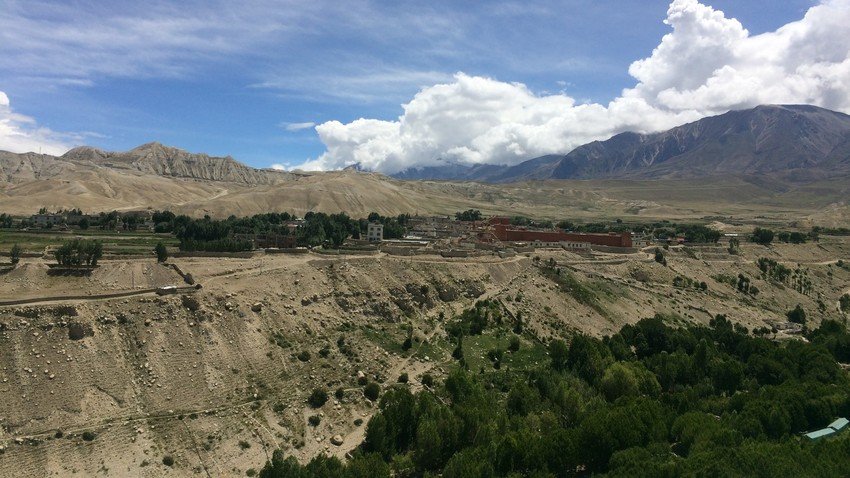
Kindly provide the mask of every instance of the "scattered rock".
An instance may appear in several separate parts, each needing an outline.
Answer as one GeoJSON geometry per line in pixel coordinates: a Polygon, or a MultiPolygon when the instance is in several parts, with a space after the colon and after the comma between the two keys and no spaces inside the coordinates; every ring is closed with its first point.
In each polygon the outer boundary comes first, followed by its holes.
{"type": "Polygon", "coordinates": [[[337,434],[338,435],[334,435],[331,439],[331,443],[336,446],[340,446],[344,443],[344,439],[341,435],[337,434]]]}

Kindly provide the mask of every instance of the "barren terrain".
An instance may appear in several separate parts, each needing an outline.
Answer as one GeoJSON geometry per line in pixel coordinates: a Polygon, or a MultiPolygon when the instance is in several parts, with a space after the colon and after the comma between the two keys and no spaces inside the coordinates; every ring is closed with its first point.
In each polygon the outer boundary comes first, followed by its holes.
{"type": "MultiPolygon", "coordinates": [[[[277,446],[304,461],[321,452],[342,456],[359,444],[375,405],[364,397],[358,375],[387,387],[406,371],[414,389],[425,371],[439,378],[453,362],[444,324],[454,315],[485,298],[498,300],[511,315],[521,314],[525,323],[522,350],[504,359],[505,368],[547,360],[543,345],[549,340],[579,331],[598,336],[612,333],[624,325],[659,312],[703,324],[719,312],[751,329],[786,321],[784,313],[801,303],[813,324],[837,314],[837,298],[850,289],[850,271],[835,264],[838,259],[850,260],[850,240],[826,236],[818,243],[764,247],[745,243],[740,255],[730,255],[723,246],[670,247],[667,267],[653,261],[652,248],[635,253],[578,255],[561,250],[543,250],[502,260],[495,255],[449,260],[436,256],[397,257],[385,255],[256,255],[250,259],[186,258],[173,261],[204,286],[198,292],[160,297],[152,293],[112,300],[87,300],[85,295],[182,283],[173,269],[146,259],[105,262],[88,277],[50,277],[43,259],[25,257],[17,269],[0,277],[0,299],[32,298],[33,304],[0,307],[0,476],[244,476],[249,469],[259,469],[277,446]],[[768,256],[806,274],[813,284],[808,295],[759,278],[755,259],[768,256]],[[552,260],[593,298],[560,289],[541,269],[552,260]],[[715,277],[745,273],[761,291],[757,296],[744,295],[715,277]],[[672,283],[677,274],[707,283],[708,291],[674,288],[672,283]],[[319,409],[310,409],[305,400],[316,387],[328,390],[331,399],[319,409]],[[82,297],[41,304],[37,298],[64,294],[82,297]],[[401,348],[410,327],[413,344],[408,351],[401,348]],[[318,427],[307,423],[311,415],[322,417],[318,427]],[[173,468],[163,465],[165,455],[174,458],[173,468]],[[330,443],[335,434],[343,440],[340,446],[330,443]]],[[[470,369],[490,366],[484,352],[507,339],[492,332],[465,341],[470,369]]]]}

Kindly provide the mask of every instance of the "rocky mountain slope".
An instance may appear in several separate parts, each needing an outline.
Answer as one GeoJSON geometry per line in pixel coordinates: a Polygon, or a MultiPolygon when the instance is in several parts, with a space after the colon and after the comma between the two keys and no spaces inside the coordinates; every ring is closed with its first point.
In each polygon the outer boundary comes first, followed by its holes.
{"type": "Polygon", "coordinates": [[[713,176],[727,174],[776,174],[801,180],[827,177],[832,174],[850,172],[850,116],[811,106],[761,106],[750,110],[734,111],[678,127],[662,133],[646,135],[623,133],[603,142],[594,142],[576,149],[559,161],[552,174],[554,178],[638,177],[644,178],[713,176]]]}
{"type": "Polygon", "coordinates": [[[770,105],[710,117],[663,132],[651,134],[621,133],[607,140],[588,143],[562,156],[551,155],[533,159],[512,167],[485,165],[470,167],[455,165],[448,169],[428,168],[407,171],[397,177],[408,179],[455,179],[494,182],[508,182],[543,179],[624,179],[693,178],[725,176],[769,175],[799,183],[850,174],[850,116],[818,107],[803,105],[774,106],[770,105]]]}
{"type": "Polygon", "coordinates": [[[18,184],[30,181],[58,178],[71,179],[78,175],[102,173],[106,170],[131,175],[146,175],[173,178],[234,183],[253,186],[274,184],[289,177],[288,173],[270,170],[259,170],[243,164],[230,157],[213,157],[202,153],[198,154],[153,142],[145,144],[126,152],[109,152],[85,146],[72,149],[60,157],[33,153],[18,154],[0,151],[0,182],[18,184]]]}
{"type": "Polygon", "coordinates": [[[195,154],[176,148],[153,142],[145,144],[126,152],[106,152],[92,147],[80,147],[72,149],[63,155],[62,159],[75,163],[84,163],[89,162],[102,167],[133,170],[159,176],[239,183],[250,185],[273,184],[287,174],[281,172],[255,169],[241,163],[230,157],[212,157],[205,154],[195,154]]]}

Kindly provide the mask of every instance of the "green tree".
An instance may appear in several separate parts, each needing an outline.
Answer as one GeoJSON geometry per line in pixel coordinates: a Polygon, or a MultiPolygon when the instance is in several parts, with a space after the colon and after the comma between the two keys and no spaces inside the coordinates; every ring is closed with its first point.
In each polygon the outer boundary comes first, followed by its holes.
{"type": "Polygon", "coordinates": [[[656,247],[655,250],[654,254],[654,258],[656,262],[666,266],[667,264],[666,258],[663,252],[660,248],[656,247]]]}
{"type": "Polygon", "coordinates": [[[166,262],[168,258],[168,254],[166,246],[163,242],[158,242],[156,245],[154,250],[157,257],[157,261],[161,263],[166,262]]]}
{"type": "Polygon", "coordinates": [[[605,370],[613,360],[610,350],[598,339],[581,334],[574,336],[570,345],[567,360],[570,369],[580,377],[591,384],[597,384],[601,378],[605,370]]]}
{"type": "Polygon", "coordinates": [[[638,395],[638,384],[637,379],[632,371],[622,363],[616,362],[607,368],[600,382],[600,388],[607,400],[612,402],[621,397],[638,395]]]}
{"type": "Polygon", "coordinates": [[[20,260],[22,254],[22,250],[20,246],[16,243],[11,247],[9,254],[10,260],[12,264],[18,264],[20,260]]]}
{"type": "Polygon", "coordinates": [[[717,361],[711,368],[712,383],[717,390],[731,395],[740,388],[743,378],[743,370],[741,365],[736,361],[728,360],[730,361],[717,361]]]}
{"type": "Polygon", "coordinates": [[[320,388],[315,388],[312,392],[307,401],[310,406],[314,408],[319,408],[325,404],[329,398],[328,394],[325,390],[320,388]]]}
{"type": "Polygon", "coordinates": [[[806,315],[805,310],[798,304],[793,310],[789,311],[786,315],[789,321],[795,323],[804,325],[806,322],[806,315]]]}
{"type": "Polygon", "coordinates": [[[453,358],[459,361],[463,361],[464,357],[463,346],[463,339],[464,337],[462,333],[457,336],[457,343],[452,353],[453,358]]]}
{"type": "MultiPolygon", "coordinates": [[[[379,455],[373,454],[357,454],[348,463],[342,478],[389,478],[391,475],[390,467],[383,461],[379,455]]],[[[335,474],[322,475],[329,478],[341,475],[335,474]]]]}
{"type": "Polygon", "coordinates": [[[420,470],[436,470],[443,464],[441,453],[443,446],[442,439],[437,425],[435,421],[431,419],[423,419],[419,424],[416,433],[414,456],[414,460],[420,470]]]}
{"type": "Polygon", "coordinates": [[[443,474],[443,478],[491,478],[495,476],[495,472],[492,465],[483,451],[479,449],[471,448],[462,451],[456,454],[450,459],[445,468],[443,474]]]}
{"type": "Polygon", "coordinates": [[[380,392],[380,387],[378,383],[374,382],[369,382],[364,388],[364,396],[369,399],[373,401],[377,400],[379,396],[380,392]]]}
{"type": "Polygon", "coordinates": [[[750,237],[751,241],[761,245],[767,246],[773,241],[774,237],[774,231],[764,228],[756,227],[750,237]]]}
{"type": "Polygon", "coordinates": [[[739,239],[733,237],[729,240],[729,244],[727,248],[728,253],[734,255],[738,254],[740,251],[740,243],[739,239]]]}
{"type": "Polygon", "coordinates": [[[790,233],[789,240],[792,244],[800,244],[805,243],[807,239],[807,235],[800,232],[794,232],[790,233]]]}
{"type": "Polygon", "coordinates": [[[565,370],[568,366],[569,352],[569,348],[563,340],[558,339],[550,342],[548,349],[552,368],[560,371],[565,370]]]}

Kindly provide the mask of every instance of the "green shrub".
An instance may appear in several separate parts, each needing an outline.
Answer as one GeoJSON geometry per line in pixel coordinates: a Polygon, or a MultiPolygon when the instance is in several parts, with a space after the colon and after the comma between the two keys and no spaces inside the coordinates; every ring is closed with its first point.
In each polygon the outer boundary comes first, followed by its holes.
{"type": "Polygon", "coordinates": [[[516,336],[512,336],[509,341],[508,349],[512,352],[516,352],[520,349],[521,343],[519,337],[516,336]]]}
{"type": "Polygon", "coordinates": [[[310,406],[314,408],[319,408],[323,406],[328,400],[328,395],[325,390],[320,388],[315,388],[312,392],[307,401],[310,406]]]}
{"type": "Polygon", "coordinates": [[[374,382],[369,382],[364,388],[363,392],[365,397],[373,401],[378,400],[380,393],[380,385],[374,382]]]}

